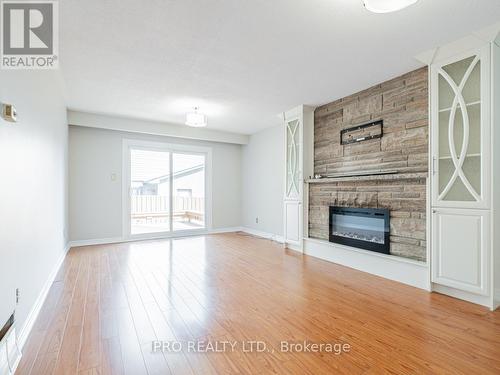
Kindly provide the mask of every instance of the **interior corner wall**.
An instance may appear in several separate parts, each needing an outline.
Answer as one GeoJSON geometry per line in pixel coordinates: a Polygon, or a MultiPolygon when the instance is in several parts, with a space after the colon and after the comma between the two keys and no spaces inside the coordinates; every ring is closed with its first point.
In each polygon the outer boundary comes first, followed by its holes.
{"type": "Polygon", "coordinates": [[[0,263],[0,325],[4,324],[15,307],[18,330],[22,330],[26,322],[55,269],[65,254],[66,245],[67,211],[67,147],[68,141],[66,112],[59,71],[39,70],[0,70],[0,102],[13,104],[18,111],[18,123],[11,123],[0,119],[0,263]],[[15,292],[18,287],[20,292],[19,303],[16,307],[15,292]]]}
{"type": "Polygon", "coordinates": [[[123,139],[131,139],[208,147],[212,148],[212,230],[239,227],[241,223],[241,170],[241,145],[234,144],[193,140],[77,126],[69,126],[69,224],[71,241],[88,241],[118,239],[122,238],[122,149],[123,139]],[[116,177],[113,181],[111,177],[113,173],[116,177]]]}
{"type": "Polygon", "coordinates": [[[282,126],[275,126],[252,135],[248,144],[243,146],[242,159],[242,216],[242,225],[246,228],[276,236],[283,236],[283,195],[285,155],[284,146],[284,132],[282,126]]]}

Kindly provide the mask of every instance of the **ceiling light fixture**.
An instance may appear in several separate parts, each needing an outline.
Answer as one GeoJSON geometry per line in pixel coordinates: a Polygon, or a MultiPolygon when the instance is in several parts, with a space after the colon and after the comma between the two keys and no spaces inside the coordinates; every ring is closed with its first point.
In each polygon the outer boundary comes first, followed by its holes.
{"type": "Polygon", "coordinates": [[[363,0],[363,3],[366,9],[372,12],[377,13],[385,13],[394,12],[405,8],[416,3],[419,0],[363,0]]]}
{"type": "Polygon", "coordinates": [[[192,127],[203,127],[207,126],[207,119],[206,115],[203,114],[198,111],[200,109],[197,107],[195,107],[193,112],[187,113],[186,117],[186,121],[185,124],[192,127]]]}

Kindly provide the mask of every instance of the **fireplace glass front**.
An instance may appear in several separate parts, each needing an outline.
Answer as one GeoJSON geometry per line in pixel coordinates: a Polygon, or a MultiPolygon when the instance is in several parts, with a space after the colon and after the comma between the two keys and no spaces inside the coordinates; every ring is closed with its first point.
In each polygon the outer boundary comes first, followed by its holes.
{"type": "Polygon", "coordinates": [[[390,254],[390,221],[389,209],[355,208],[330,206],[329,224],[329,240],[332,242],[386,254],[390,254]]]}

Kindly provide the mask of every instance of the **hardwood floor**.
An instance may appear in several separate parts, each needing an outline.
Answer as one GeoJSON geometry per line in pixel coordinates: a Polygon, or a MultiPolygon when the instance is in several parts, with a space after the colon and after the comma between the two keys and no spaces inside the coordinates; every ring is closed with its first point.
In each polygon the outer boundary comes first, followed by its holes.
{"type": "Polygon", "coordinates": [[[222,234],[199,237],[74,248],[68,254],[23,351],[23,358],[16,374],[133,374],[417,374],[500,374],[500,313],[442,295],[427,292],[327,262],[283,250],[280,244],[242,234],[222,234]],[[350,345],[350,350],[340,353],[280,352],[280,341],[300,343],[304,340],[313,343],[337,343],[350,345]],[[199,341],[221,344],[226,341],[235,344],[235,351],[195,353],[186,346],[199,341]],[[152,341],[180,342],[184,348],[181,352],[153,352],[152,341]],[[245,352],[251,340],[263,341],[267,352],[245,352]]]}

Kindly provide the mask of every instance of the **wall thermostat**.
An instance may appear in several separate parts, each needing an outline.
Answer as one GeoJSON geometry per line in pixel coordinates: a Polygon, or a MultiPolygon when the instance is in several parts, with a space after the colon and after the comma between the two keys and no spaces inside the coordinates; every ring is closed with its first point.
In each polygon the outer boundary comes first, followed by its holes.
{"type": "Polygon", "coordinates": [[[17,114],[16,110],[14,106],[10,104],[3,104],[2,107],[2,116],[4,120],[11,122],[17,122],[17,114]]]}

